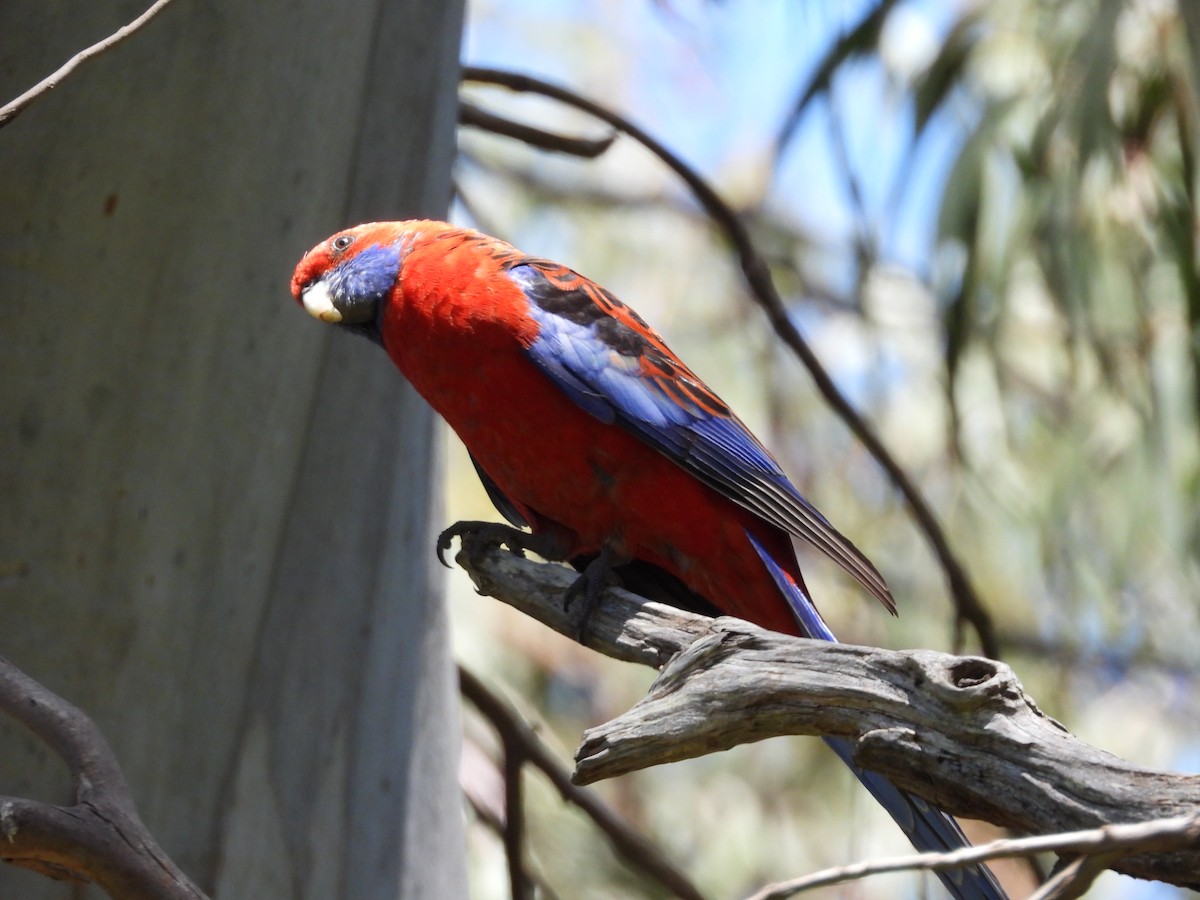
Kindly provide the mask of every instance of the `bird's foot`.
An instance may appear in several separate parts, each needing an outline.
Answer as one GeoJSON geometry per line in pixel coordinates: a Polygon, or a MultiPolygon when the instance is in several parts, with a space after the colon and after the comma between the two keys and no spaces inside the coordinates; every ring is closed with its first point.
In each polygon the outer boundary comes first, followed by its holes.
{"type": "MultiPolygon", "coordinates": [[[[490,548],[502,546],[521,557],[528,551],[551,561],[565,560],[563,535],[550,531],[531,533],[500,523],[468,520],[456,522],[438,535],[436,548],[439,560],[449,568],[445,556],[455,537],[459,539],[470,561],[474,564],[490,548]]],[[[584,644],[589,621],[605,590],[621,583],[614,567],[627,560],[607,544],[596,557],[590,560],[564,594],[563,607],[569,618],[573,637],[584,644]]]]}
{"type": "Polygon", "coordinates": [[[575,638],[581,643],[586,643],[585,638],[592,615],[599,604],[604,591],[611,587],[620,586],[621,582],[614,568],[622,561],[616,551],[606,544],[598,555],[586,565],[579,576],[566,591],[564,598],[564,610],[570,615],[575,638]]]}
{"type": "Polygon", "coordinates": [[[516,555],[523,557],[528,550],[549,559],[554,559],[552,555],[557,548],[547,536],[534,534],[500,523],[467,520],[457,522],[440,533],[437,540],[437,555],[443,565],[449,567],[444,554],[450,549],[453,539],[457,536],[470,557],[474,558],[491,547],[505,546],[516,555]]]}

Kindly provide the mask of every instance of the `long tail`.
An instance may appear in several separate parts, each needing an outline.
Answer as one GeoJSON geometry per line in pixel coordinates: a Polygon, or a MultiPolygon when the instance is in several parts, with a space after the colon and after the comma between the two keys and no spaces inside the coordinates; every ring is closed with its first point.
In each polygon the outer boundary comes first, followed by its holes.
{"type": "MultiPolygon", "coordinates": [[[[853,747],[849,741],[839,738],[824,738],[828,744],[897,823],[919,851],[944,851],[970,846],[969,841],[953,818],[919,798],[906,793],[879,774],[858,768],[853,761],[853,747]]],[[[808,637],[836,642],[836,638],[820,616],[812,602],[792,577],[780,567],[755,538],[747,531],[748,538],[792,609],[800,627],[808,637]]],[[[1007,895],[986,866],[979,865],[937,872],[939,878],[955,900],[1008,900],[1007,895]]]]}

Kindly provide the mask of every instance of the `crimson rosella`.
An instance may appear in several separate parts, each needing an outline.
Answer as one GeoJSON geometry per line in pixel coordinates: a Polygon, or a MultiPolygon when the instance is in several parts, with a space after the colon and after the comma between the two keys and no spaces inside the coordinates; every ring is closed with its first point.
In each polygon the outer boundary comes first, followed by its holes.
{"type": "MultiPolygon", "coordinates": [[[[614,568],[630,589],[652,588],[656,598],[717,610],[780,632],[834,641],[808,594],[791,541],[793,535],[826,553],[894,613],[892,594],[875,567],[798,492],[766,449],[716,395],[671,352],[658,332],[606,290],[562,265],[524,255],[508,243],[435,220],[367,224],[339,232],[305,254],[290,282],[293,295],[312,316],[362,334],[384,348],[400,371],[461,437],[493,502],[508,520],[528,533],[505,528],[505,542],[584,569],[583,581],[602,582],[614,568]]],[[[964,846],[967,841],[953,819],[874,774],[854,768],[848,741],[827,740],[922,851],[964,846]]],[[[940,875],[954,897],[999,899],[1005,895],[984,867],[940,875]]]]}

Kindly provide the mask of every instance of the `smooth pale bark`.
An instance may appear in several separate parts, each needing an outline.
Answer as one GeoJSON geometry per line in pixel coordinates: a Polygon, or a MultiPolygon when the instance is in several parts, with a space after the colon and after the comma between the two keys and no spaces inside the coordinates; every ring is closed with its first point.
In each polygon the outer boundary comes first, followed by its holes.
{"type": "MultiPolygon", "coordinates": [[[[381,0],[221,3],[176,3],[141,33],[83,69],[0,131],[0,559],[0,653],[94,716],[116,750],[146,824],[181,868],[216,897],[454,897],[467,893],[457,765],[456,697],[431,547],[432,417],[376,349],[309,320],[288,297],[287,282],[300,253],[338,227],[362,220],[444,214],[449,199],[462,3],[381,0]]],[[[0,34],[7,35],[0,91],[7,100],[141,11],[142,3],[68,4],[10,0],[0,5],[0,34]]],[[[0,721],[0,793],[66,801],[69,789],[61,765],[30,737],[0,721]]],[[[0,897],[59,898],[70,888],[0,865],[0,897]]]]}

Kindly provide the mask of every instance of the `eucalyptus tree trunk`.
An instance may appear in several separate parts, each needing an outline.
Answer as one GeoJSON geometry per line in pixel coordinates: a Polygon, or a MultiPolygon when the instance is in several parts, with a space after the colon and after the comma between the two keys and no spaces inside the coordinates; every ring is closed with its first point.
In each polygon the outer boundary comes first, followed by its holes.
{"type": "MultiPolygon", "coordinates": [[[[217,898],[465,897],[465,865],[457,771],[457,700],[431,544],[434,487],[432,417],[375,349],[308,320],[287,294],[291,270],[303,251],[339,227],[362,220],[443,215],[449,200],[463,3],[386,0],[191,3],[179,0],[136,36],[88,64],[0,132],[0,654],[93,715],[116,750],[150,831],[185,872],[217,898]]],[[[5,2],[0,5],[0,99],[9,99],[140,12],[147,2],[5,2]]],[[[26,733],[0,721],[0,793],[65,802],[70,790],[61,765],[26,733]]],[[[0,898],[64,898],[73,889],[25,871],[0,865],[0,898]]]]}

